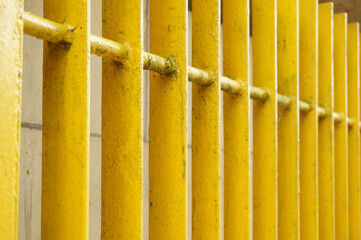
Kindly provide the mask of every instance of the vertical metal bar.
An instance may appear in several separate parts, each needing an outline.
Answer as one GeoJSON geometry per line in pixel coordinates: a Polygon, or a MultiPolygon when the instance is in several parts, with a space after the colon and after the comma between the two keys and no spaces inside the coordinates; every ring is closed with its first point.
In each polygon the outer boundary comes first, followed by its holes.
{"type": "Polygon", "coordinates": [[[326,112],[326,116],[320,119],[318,132],[319,136],[318,141],[319,158],[318,161],[319,167],[318,171],[319,177],[319,235],[320,239],[334,239],[334,188],[333,184],[334,146],[334,124],[332,115],[333,105],[333,22],[333,3],[326,3],[319,5],[319,81],[319,86],[318,90],[319,98],[319,106],[325,108],[326,112]]]}
{"type": "MultiPolygon", "coordinates": [[[[318,239],[318,190],[317,149],[318,119],[317,108],[313,108],[310,112],[300,114],[300,171],[299,175],[300,187],[300,239],[314,240],[318,239]]],[[[313,106],[317,106],[317,90],[318,74],[317,70],[318,60],[318,0],[302,0],[299,2],[300,14],[300,38],[299,55],[300,61],[299,65],[300,69],[300,80],[299,93],[300,99],[304,100],[313,106]]]]}
{"type": "MultiPolygon", "coordinates": [[[[249,112],[250,108],[249,91],[248,86],[240,97],[223,92],[224,130],[224,240],[231,240],[250,239],[250,182],[250,152],[249,131],[250,117],[249,112]]],[[[223,61],[224,75],[233,79],[241,79],[248,84],[249,74],[249,0],[223,0],[223,61]]]]}
{"type": "Polygon", "coordinates": [[[299,108],[298,104],[299,62],[299,27],[298,23],[299,9],[299,4],[298,0],[278,0],[277,5],[277,38],[278,46],[277,50],[278,64],[278,92],[284,95],[289,96],[292,100],[288,109],[278,109],[279,118],[278,127],[278,238],[288,240],[295,239],[299,239],[299,180],[298,176],[299,166],[299,108]]]}
{"type": "Polygon", "coordinates": [[[74,40],[72,45],[65,43],[56,44],[44,42],[43,89],[43,139],[42,188],[42,220],[41,233],[42,239],[88,239],[89,199],[88,181],[89,175],[89,59],[90,53],[89,30],[89,2],[85,0],[44,0],[44,17],[58,22],[74,26],[74,40]]]}
{"type": "Polygon", "coordinates": [[[142,109],[142,76],[143,72],[142,55],[142,0],[103,0],[103,24],[102,28],[104,37],[119,42],[125,42],[131,45],[132,49],[129,53],[128,60],[123,63],[116,62],[110,59],[103,59],[102,96],[102,184],[101,234],[102,239],[143,239],[143,166],[142,109]]]}
{"type": "Polygon", "coordinates": [[[360,94],[359,89],[360,85],[359,80],[359,50],[359,23],[353,23],[347,25],[347,70],[348,112],[348,116],[354,119],[356,124],[348,130],[348,181],[349,215],[349,239],[351,240],[360,238],[360,166],[360,136],[358,124],[360,117],[360,94]]]}
{"type": "Polygon", "coordinates": [[[217,240],[221,238],[220,205],[220,83],[219,79],[220,63],[220,0],[193,0],[192,5],[192,60],[193,66],[212,72],[214,76],[213,83],[208,87],[192,84],[192,192],[192,239],[197,240],[204,239],[213,240],[217,240]]]}
{"type": "Polygon", "coordinates": [[[335,166],[335,233],[336,239],[348,239],[348,218],[347,175],[347,157],[347,136],[348,128],[346,119],[347,117],[347,103],[346,99],[347,83],[347,14],[338,14],[334,15],[334,110],[342,115],[342,121],[339,123],[335,123],[335,157],[334,155],[335,166]]]}
{"type": "Polygon", "coordinates": [[[22,47],[23,25],[22,19],[23,11],[23,0],[0,0],[0,22],[3,24],[0,32],[0,76],[0,166],[0,224],[0,234],[2,239],[17,239],[18,227],[19,175],[20,147],[20,129],[21,97],[22,59],[22,47]]]}
{"type": "Polygon", "coordinates": [[[253,239],[277,239],[277,70],[276,13],[276,0],[265,1],[263,0],[254,0],[252,3],[252,20],[253,54],[253,85],[267,89],[270,98],[265,102],[253,102],[253,135],[254,141],[253,152],[253,239]]]}
{"type": "Polygon", "coordinates": [[[183,0],[164,1],[160,0],[151,0],[150,5],[150,51],[163,57],[173,57],[177,64],[178,71],[170,76],[161,75],[150,71],[150,117],[149,148],[150,194],[149,198],[150,204],[150,219],[149,234],[151,240],[182,239],[187,239],[187,227],[186,223],[187,215],[186,193],[187,165],[187,46],[187,1],[183,0]]]}

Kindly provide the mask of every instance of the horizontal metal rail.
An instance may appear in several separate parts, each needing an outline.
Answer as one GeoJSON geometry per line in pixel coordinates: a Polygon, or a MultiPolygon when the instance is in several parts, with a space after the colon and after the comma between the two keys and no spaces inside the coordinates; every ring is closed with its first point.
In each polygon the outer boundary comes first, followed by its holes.
{"type": "Polygon", "coordinates": [[[342,117],[341,114],[334,112],[333,113],[333,118],[335,123],[340,123],[342,121],[342,117]]]}
{"type": "Polygon", "coordinates": [[[291,99],[288,97],[284,95],[280,94],[278,94],[277,97],[277,103],[278,107],[287,109],[287,107],[288,109],[291,103],[291,99]]]}
{"type": "MultiPolygon", "coordinates": [[[[50,42],[56,43],[71,44],[76,28],[63,24],[58,23],[32,14],[28,12],[24,12],[24,33],[50,42]]],[[[91,34],[90,37],[91,53],[101,57],[109,58],[119,62],[126,62],[129,57],[129,52],[132,48],[125,43],[120,43],[98,36],[91,34]]],[[[171,57],[165,58],[144,51],[143,56],[143,67],[144,69],[168,75],[177,71],[177,65],[175,60],[171,57]]],[[[206,71],[189,66],[188,69],[188,80],[192,82],[205,86],[213,84],[214,74],[206,71]]],[[[234,94],[241,95],[247,87],[247,84],[241,80],[234,80],[222,75],[221,80],[221,89],[226,92],[234,94]]],[[[251,99],[263,102],[267,100],[269,96],[266,90],[254,86],[250,86],[250,97],[251,99]]],[[[291,103],[291,98],[281,94],[277,94],[277,101],[278,107],[288,109],[291,103]]],[[[312,110],[313,106],[306,102],[299,100],[299,108],[300,112],[306,113],[312,110]]],[[[317,106],[317,110],[319,118],[327,116],[328,112],[324,108],[317,106]]],[[[343,118],[341,114],[333,112],[332,115],[336,124],[341,122],[343,118]]],[[[346,118],[347,123],[350,128],[354,125],[354,120],[350,118],[346,118]]]]}
{"type": "Polygon", "coordinates": [[[95,55],[103,57],[112,59],[119,62],[127,60],[129,56],[128,54],[130,50],[130,47],[126,44],[122,43],[118,43],[114,41],[97,36],[96,36],[92,34],[90,36],[91,53],[95,54],[95,55]]]}
{"type": "Polygon", "coordinates": [[[44,40],[55,43],[64,42],[71,43],[73,39],[72,36],[75,29],[70,26],[64,24],[60,24],[50,20],[34,15],[28,12],[24,12],[23,18],[24,22],[24,33],[44,40]]]}
{"type": "Polygon", "coordinates": [[[176,63],[174,59],[170,57],[168,58],[163,58],[159,56],[150,53],[144,52],[143,55],[143,68],[152,71],[157,72],[163,74],[170,74],[177,71],[177,68],[176,63]]]}
{"type": "Polygon", "coordinates": [[[317,106],[317,110],[318,116],[319,118],[323,118],[327,116],[327,112],[325,108],[317,106]]]}
{"type": "Polygon", "coordinates": [[[303,101],[299,101],[299,106],[300,112],[307,113],[307,112],[311,111],[312,107],[312,105],[303,101]]]}

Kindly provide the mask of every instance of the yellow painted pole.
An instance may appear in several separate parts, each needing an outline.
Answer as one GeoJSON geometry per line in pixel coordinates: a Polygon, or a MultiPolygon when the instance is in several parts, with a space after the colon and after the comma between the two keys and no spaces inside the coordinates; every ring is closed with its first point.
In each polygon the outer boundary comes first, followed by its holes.
{"type": "Polygon", "coordinates": [[[0,238],[12,240],[17,239],[18,229],[18,212],[19,190],[19,174],[20,152],[20,135],[21,91],[22,65],[22,48],[23,22],[21,21],[23,14],[23,0],[0,0],[0,22],[3,24],[0,32],[0,100],[0,194],[0,238]]]}
{"type": "Polygon", "coordinates": [[[347,160],[348,156],[347,151],[347,137],[348,127],[346,119],[347,115],[347,103],[346,99],[347,83],[347,14],[343,13],[334,15],[334,110],[337,112],[342,114],[342,118],[341,122],[335,124],[335,154],[334,158],[335,164],[335,210],[335,233],[336,239],[348,239],[348,210],[347,173],[347,160]]]}
{"type": "Polygon", "coordinates": [[[44,42],[43,89],[43,146],[42,151],[43,155],[42,172],[42,210],[41,233],[42,239],[82,239],[88,239],[89,199],[89,100],[89,59],[90,53],[89,30],[89,2],[85,0],[44,0],[44,16],[59,23],[65,23],[75,27],[72,46],[62,42],[58,44],[44,42]]]}
{"type": "Polygon", "coordinates": [[[219,33],[220,29],[220,0],[192,0],[192,60],[193,66],[202,69],[212,72],[214,76],[214,81],[209,87],[192,84],[192,192],[192,240],[219,240],[221,236],[220,181],[220,93],[221,89],[220,84],[220,37],[219,33]]]}
{"type": "Polygon", "coordinates": [[[255,240],[264,239],[277,239],[277,64],[277,44],[276,40],[277,36],[276,25],[276,0],[271,0],[267,1],[261,0],[252,0],[252,24],[253,58],[253,85],[267,90],[269,98],[266,102],[253,102],[253,137],[254,141],[253,146],[253,236],[255,240]]]}
{"type": "Polygon", "coordinates": [[[335,230],[334,225],[334,184],[333,186],[334,176],[334,125],[332,113],[333,105],[333,3],[325,3],[319,5],[319,79],[318,88],[319,106],[323,107],[326,111],[326,115],[322,118],[320,118],[318,133],[318,153],[319,157],[318,161],[319,187],[319,233],[320,240],[327,239],[334,239],[335,230]]]}
{"type": "Polygon", "coordinates": [[[142,77],[143,73],[142,54],[142,0],[103,0],[103,26],[103,36],[114,41],[128,44],[133,47],[124,63],[120,63],[108,58],[103,58],[102,99],[102,177],[101,182],[102,186],[101,232],[101,239],[143,239],[143,170],[142,105],[142,77]]]}
{"type": "Polygon", "coordinates": [[[277,0],[277,34],[278,82],[278,92],[291,98],[290,106],[286,109],[279,108],[278,111],[278,175],[278,239],[291,240],[299,240],[299,178],[298,174],[299,168],[299,105],[298,101],[299,67],[299,16],[299,0],[277,0]]]}
{"type": "Polygon", "coordinates": [[[223,97],[224,129],[224,240],[239,240],[250,239],[251,235],[250,212],[250,140],[250,131],[249,127],[250,121],[250,117],[249,113],[250,107],[248,79],[249,77],[249,0],[223,0],[223,61],[224,75],[233,79],[242,79],[242,82],[247,84],[241,96],[234,95],[224,92],[223,97]]]}
{"type": "Polygon", "coordinates": [[[164,1],[160,0],[151,0],[150,5],[150,48],[151,52],[163,57],[172,57],[176,63],[178,70],[172,74],[167,76],[153,72],[149,72],[150,78],[150,117],[149,140],[149,180],[150,184],[149,201],[149,236],[150,240],[187,239],[187,195],[186,190],[187,170],[187,64],[187,1],[181,0],[164,1]]]}
{"type": "MultiPolygon", "coordinates": [[[[349,228],[349,239],[352,240],[360,239],[360,197],[360,134],[359,129],[357,124],[350,128],[349,127],[348,136],[348,186],[349,228]]],[[[360,116],[360,94],[359,89],[360,85],[359,80],[360,67],[359,54],[360,49],[359,46],[359,23],[353,23],[347,25],[347,72],[348,110],[348,116],[354,119],[356,123],[359,122],[360,116]]]]}
{"type": "MultiPolygon", "coordinates": [[[[318,240],[318,185],[317,154],[318,116],[317,107],[313,107],[309,112],[300,114],[300,159],[299,163],[300,171],[299,175],[300,189],[300,239],[305,240],[318,240]]],[[[318,61],[318,30],[317,26],[318,20],[318,0],[300,0],[299,3],[299,25],[300,42],[299,49],[299,85],[299,94],[300,98],[313,106],[317,106],[317,91],[318,73],[317,69],[318,61]]]]}

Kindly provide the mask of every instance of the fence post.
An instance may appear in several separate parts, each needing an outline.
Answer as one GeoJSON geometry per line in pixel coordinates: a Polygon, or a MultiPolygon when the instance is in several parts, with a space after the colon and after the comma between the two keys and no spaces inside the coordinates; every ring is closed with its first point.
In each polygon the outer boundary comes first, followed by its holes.
{"type": "Polygon", "coordinates": [[[239,80],[247,84],[247,86],[240,96],[223,92],[224,135],[224,240],[232,240],[249,239],[251,226],[250,221],[250,148],[250,117],[249,80],[249,0],[223,0],[223,61],[224,75],[230,78],[239,80]]]}
{"type": "Polygon", "coordinates": [[[89,30],[89,2],[85,0],[44,0],[44,16],[51,20],[73,26],[73,41],[72,45],[62,42],[56,44],[44,41],[43,90],[43,108],[42,191],[42,217],[41,234],[43,239],[88,239],[89,205],[89,101],[89,59],[90,53],[89,30]]]}
{"type": "Polygon", "coordinates": [[[203,239],[214,240],[220,239],[221,235],[220,182],[220,85],[219,77],[220,65],[220,37],[219,33],[220,29],[220,0],[193,0],[192,5],[192,60],[193,66],[214,73],[213,83],[209,86],[201,86],[196,84],[192,84],[192,205],[192,226],[193,230],[192,235],[192,239],[197,240],[203,239]]]}
{"type": "Polygon", "coordinates": [[[254,138],[253,155],[253,236],[255,240],[262,239],[277,239],[277,70],[276,13],[276,0],[265,1],[261,0],[254,0],[252,3],[252,26],[253,48],[253,85],[268,90],[269,98],[264,102],[253,102],[253,140],[254,138]]]}
{"type": "MultiPolygon", "coordinates": [[[[318,164],[317,160],[318,150],[317,144],[318,126],[318,119],[317,108],[314,107],[310,112],[300,114],[300,160],[299,164],[300,168],[299,178],[300,184],[300,238],[305,239],[314,240],[318,239],[318,164]]],[[[313,106],[317,106],[318,102],[317,96],[318,80],[318,72],[317,68],[318,62],[318,0],[299,0],[300,16],[300,37],[299,54],[300,80],[299,92],[300,98],[313,106]]]]}
{"type": "Polygon", "coordinates": [[[299,4],[298,0],[278,0],[277,5],[277,56],[278,60],[277,64],[278,68],[278,92],[291,98],[291,103],[287,110],[279,108],[278,113],[278,186],[278,239],[299,240],[299,179],[298,175],[299,167],[299,106],[298,102],[299,66],[299,42],[298,29],[299,4]]]}
{"type": "Polygon", "coordinates": [[[335,178],[335,235],[336,239],[348,239],[348,217],[347,176],[348,157],[347,150],[347,134],[348,130],[347,119],[347,103],[346,99],[347,83],[347,14],[343,13],[334,15],[334,110],[339,113],[341,113],[343,117],[341,123],[335,123],[335,178]]]}
{"type": "Polygon", "coordinates": [[[334,123],[332,114],[333,106],[333,4],[331,3],[319,4],[319,59],[319,84],[318,82],[319,106],[320,106],[326,109],[326,116],[320,118],[318,132],[319,136],[318,141],[318,148],[319,154],[318,163],[319,168],[318,172],[319,176],[319,235],[320,239],[333,239],[335,231],[334,226],[334,165],[334,123]]]}
{"type": "Polygon", "coordinates": [[[168,76],[150,72],[150,118],[149,141],[149,176],[150,192],[149,198],[150,204],[149,211],[149,236],[151,240],[182,239],[187,239],[187,195],[186,191],[187,175],[187,150],[188,146],[187,135],[187,10],[187,1],[181,0],[168,1],[158,0],[151,0],[150,5],[150,48],[152,53],[165,57],[171,57],[175,60],[178,70],[168,76]]]}
{"type": "Polygon", "coordinates": [[[0,234],[2,239],[17,239],[18,229],[19,175],[20,151],[20,135],[21,91],[22,65],[22,50],[23,28],[22,15],[23,17],[23,0],[0,0],[0,21],[2,25],[0,33],[0,102],[0,183],[0,234]]]}
{"type": "Polygon", "coordinates": [[[360,117],[360,94],[359,90],[360,84],[359,80],[360,66],[359,56],[360,52],[359,43],[359,23],[353,23],[347,25],[347,70],[348,112],[350,118],[354,119],[354,126],[348,130],[348,181],[349,215],[349,239],[360,239],[360,162],[360,134],[358,125],[360,117]]]}
{"type": "Polygon", "coordinates": [[[132,50],[128,52],[127,58],[121,63],[111,59],[103,58],[102,95],[102,185],[101,233],[102,239],[143,239],[143,157],[142,100],[142,78],[143,72],[142,53],[142,13],[142,0],[103,0],[103,37],[119,42],[125,42],[131,46],[132,50]]]}

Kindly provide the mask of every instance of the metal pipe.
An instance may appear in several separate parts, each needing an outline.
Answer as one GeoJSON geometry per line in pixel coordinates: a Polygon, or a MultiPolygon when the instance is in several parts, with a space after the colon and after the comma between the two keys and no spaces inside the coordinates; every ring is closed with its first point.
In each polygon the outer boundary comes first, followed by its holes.
{"type": "Polygon", "coordinates": [[[195,83],[206,86],[211,84],[213,82],[211,74],[203,70],[198,69],[190,66],[188,66],[188,80],[195,83]]]}
{"type": "Polygon", "coordinates": [[[299,106],[300,112],[306,113],[312,110],[312,105],[306,102],[300,100],[299,102],[299,106]]]}
{"type": "Polygon", "coordinates": [[[144,69],[156,72],[167,75],[177,71],[177,68],[176,63],[174,59],[170,57],[168,58],[164,58],[150,53],[144,52],[143,55],[143,67],[144,69]]]}
{"type": "MultiPolygon", "coordinates": [[[[346,119],[348,127],[351,128],[353,127],[355,122],[353,118],[349,118],[349,117],[346,119]]],[[[359,124],[359,128],[361,128],[361,121],[359,124]]]]}
{"type": "Polygon", "coordinates": [[[326,110],[325,109],[325,108],[317,106],[317,109],[318,117],[321,118],[325,117],[327,114],[326,110]]]}
{"type": "MultiPolygon", "coordinates": [[[[75,28],[71,26],[55,22],[35,15],[28,12],[24,12],[24,33],[53,43],[72,43],[75,28]]],[[[91,53],[101,57],[109,58],[121,62],[128,59],[131,48],[125,43],[120,43],[98,36],[91,34],[90,37],[91,49],[91,53]]],[[[174,58],[164,58],[144,51],[143,56],[143,67],[144,69],[164,74],[171,74],[177,71],[177,66],[174,58]]],[[[212,73],[194,67],[188,66],[188,80],[195,83],[206,86],[212,84],[214,77],[212,73]]],[[[221,80],[221,90],[234,94],[241,95],[243,91],[247,86],[243,81],[236,81],[222,75],[221,80]]],[[[268,93],[263,89],[254,86],[250,86],[250,99],[265,102],[269,97],[268,93]]],[[[277,106],[281,108],[288,108],[291,102],[290,98],[284,95],[278,94],[277,106]]],[[[303,101],[299,101],[299,106],[300,112],[306,113],[312,110],[312,105],[303,101]]],[[[321,107],[317,107],[319,119],[325,117],[327,113],[325,109],[321,107]]],[[[342,116],[338,113],[333,113],[335,123],[342,121],[342,116]]],[[[347,118],[347,123],[350,128],[355,124],[353,118],[347,118]]]]}
{"type": "Polygon", "coordinates": [[[250,98],[254,100],[257,100],[262,102],[266,101],[269,97],[268,93],[263,89],[257,87],[251,86],[250,89],[250,98]]]}
{"type": "Polygon", "coordinates": [[[334,112],[332,113],[333,117],[335,123],[340,123],[342,121],[343,117],[342,115],[336,112],[334,112]]]}
{"type": "Polygon", "coordinates": [[[226,92],[238,95],[240,95],[243,93],[247,86],[243,81],[236,81],[227,77],[222,76],[220,77],[221,83],[221,89],[226,92]]]}
{"type": "Polygon", "coordinates": [[[277,94],[277,103],[278,107],[286,109],[288,109],[291,103],[291,99],[288,97],[281,94],[277,94]]]}
{"type": "Polygon", "coordinates": [[[127,44],[121,43],[116,42],[108,39],[91,34],[90,37],[91,49],[91,53],[101,57],[109,58],[120,62],[125,60],[129,58],[129,54],[130,48],[127,44]]]}
{"type": "Polygon", "coordinates": [[[50,42],[57,43],[62,42],[71,43],[73,38],[73,33],[75,29],[70,26],[64,24],[60,24],[50,20],[34,15],[29,12],[24,12],[23,16],[24,24],[24,33],[50,42]]]}

